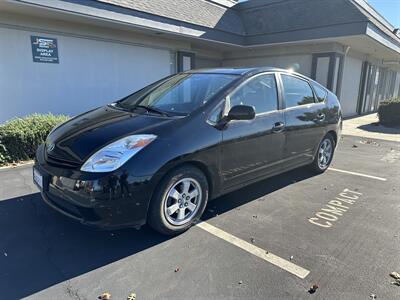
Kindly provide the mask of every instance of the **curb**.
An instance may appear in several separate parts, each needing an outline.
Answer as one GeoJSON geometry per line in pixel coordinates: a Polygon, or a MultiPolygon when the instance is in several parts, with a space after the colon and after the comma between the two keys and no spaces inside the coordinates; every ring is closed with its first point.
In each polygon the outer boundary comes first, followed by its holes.
{"type": "Polygon", "coordinates": [[[32,165],[34,164],[34,161],[32,160],[28,161],[26,161],[19,163],[18,163],[15,165],[11,165],[1,166],[0,169],[1,170],[14,169],[25,166],[32,165]]]}

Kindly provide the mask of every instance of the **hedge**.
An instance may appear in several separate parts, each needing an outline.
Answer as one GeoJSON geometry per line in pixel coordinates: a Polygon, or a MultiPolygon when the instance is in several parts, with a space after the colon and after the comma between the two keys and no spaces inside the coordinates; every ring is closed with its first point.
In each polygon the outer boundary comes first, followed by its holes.
{"type": "Polygon", "coordinates": [[[13,119],[0,126],[0,165],[15,162],[26,160],[33,159],[37,148],[40,144],[44,142],[50,131],[57,125],[68,120],[69,118],[63,115],[43,114],[34,114],[26,117],[13,119]]]}
{"type": "Polygon", "coordinates": [[[378,113],[380,123],[385,126],[400,126],[400,97],[396,98],[395,98],[383,101],[379,104],[378,113]]]}

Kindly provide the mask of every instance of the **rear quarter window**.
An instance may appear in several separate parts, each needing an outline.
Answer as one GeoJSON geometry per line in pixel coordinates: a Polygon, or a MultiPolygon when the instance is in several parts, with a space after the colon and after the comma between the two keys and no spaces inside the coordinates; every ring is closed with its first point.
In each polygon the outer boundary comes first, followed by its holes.
{"type": "Polygon", "coordinates": [[[312,85],[316,94],[318,102],[324,102],[326,100],[327,96],[328,93],[326,89],[319,85],[315,83],[312,83],[312,85]]]}

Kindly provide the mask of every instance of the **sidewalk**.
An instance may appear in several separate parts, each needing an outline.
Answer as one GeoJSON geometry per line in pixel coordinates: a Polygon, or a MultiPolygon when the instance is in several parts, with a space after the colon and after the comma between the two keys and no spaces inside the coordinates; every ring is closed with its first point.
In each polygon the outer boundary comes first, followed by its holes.
{"type": "Polygon", "coordinates": [[[377,139],[385,140],[390,141],[400,142],[400,128],[391,128],[385,127],[381,125],[371,125],[374,123],[378,122],[378,117],[376,113],[367,115],[353,118],[349,119],[343,121],[343,125],[342,134],[345,135],[357,136],[366,138],[377,139]]]}

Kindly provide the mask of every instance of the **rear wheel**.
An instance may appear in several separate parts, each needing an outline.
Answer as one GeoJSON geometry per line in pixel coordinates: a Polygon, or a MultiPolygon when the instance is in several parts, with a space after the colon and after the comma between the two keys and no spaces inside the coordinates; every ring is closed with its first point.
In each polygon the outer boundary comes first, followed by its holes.
{"type": "Polygon", "coordinates": [[[319,145],[318,150],[313,162],[310,166],[312,170],[318,173],[323,173],[329,166],[333,158],[334,151],[335,147],[335,142],[331,134],[327,134],[322,140],[320,144],[319,145]]]}
{"type": "Polygon", "coordinates": [[[195,222],[199,220],[206,206],[208,198],[208,183],[206,178],[202,172],[198,169],[190,166],[185,166],[172,171],[163,179],[158,187],[150,205],[148,220],[151,227],[163,234],[173,235],[181,233],[191,227],[195,222]]]}

